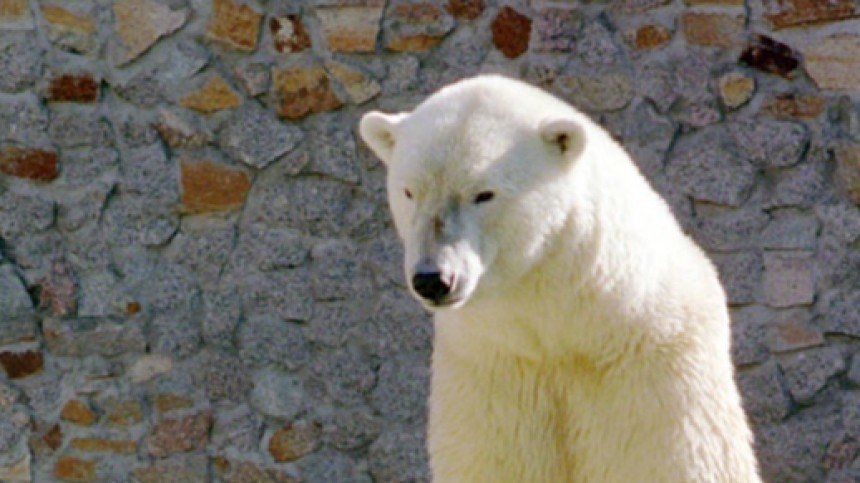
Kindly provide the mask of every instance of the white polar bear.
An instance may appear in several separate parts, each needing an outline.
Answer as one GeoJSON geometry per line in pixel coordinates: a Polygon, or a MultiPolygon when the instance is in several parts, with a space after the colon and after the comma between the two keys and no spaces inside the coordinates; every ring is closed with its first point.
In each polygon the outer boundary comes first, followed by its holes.
{"type": "Polygon", "coordinates": [[[388,195],[396,227],[405,244],[405,270],[413,293],[436,315],[428,437],[431,469],[436,482],[620,483],[715,482],[760,482],[749,429],[734,380],[729,351],[729,323],[725,297],[712,264],[680,228],[664,201],[653,191],[622,148],[586,116],[552,96],[520,82],[495,76],[481,76],[446,87],[408,114],[367,113],[360,123],[361,136],[388,167],[388,195]]]}

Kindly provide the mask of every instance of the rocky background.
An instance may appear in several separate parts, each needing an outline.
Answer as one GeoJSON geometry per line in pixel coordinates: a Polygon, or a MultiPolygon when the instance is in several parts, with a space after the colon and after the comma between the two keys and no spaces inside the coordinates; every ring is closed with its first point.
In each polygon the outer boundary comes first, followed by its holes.
{"type": "Polygon", "coordinates": [[[669,199],[686,229],[709,251],[722,273],[733,313],[738,379],[757,434],[761,466],[768,482],[855,482],[860,480],[860,91],[860,9],[853,0],[617,0],[613,1],[379,0],[234,1],[230,0],[0,0],[0,367],[0,481],[203,482],[403,482],[428,480],[423,443],[431,324],[403,288],[400,249],[384,204],[384,171],[354,133],[358,118],[369,109],[408,110],[441,85],[480,72],[501,72],[543,86],[594,115],[628,147],[655,186],[669,199]]]}

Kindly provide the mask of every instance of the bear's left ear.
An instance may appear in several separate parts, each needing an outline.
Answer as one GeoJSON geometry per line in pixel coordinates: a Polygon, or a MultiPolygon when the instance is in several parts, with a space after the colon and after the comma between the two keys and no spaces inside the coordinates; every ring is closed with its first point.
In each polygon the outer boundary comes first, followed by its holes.
{"type": "Polygon", "coordinates": [[[538,130],[540,135],[545,142],[549,143],[558,148],[560,152],[566,159],[573,160],[583,151],[585,144],[585,136],[581,123],[573,118],[567,117],[554,117],[543,120],[539,125],[538,130]]]}
{"type": "Polygon", "coordinates": [[[388,114],[376,111],[372,111],[364,115],[360,121],[359,127],[359,131],[362,138],[380,159],[387,165],[390,161],[396,140],[395,131],[397,126],[407,114],[406,113],[388,114]]]}

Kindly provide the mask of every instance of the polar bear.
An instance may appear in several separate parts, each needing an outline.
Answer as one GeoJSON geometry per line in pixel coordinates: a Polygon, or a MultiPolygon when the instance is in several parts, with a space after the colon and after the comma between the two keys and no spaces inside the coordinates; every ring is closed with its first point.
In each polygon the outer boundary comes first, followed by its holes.
{"type": "Polygon", "coordinates": [[[405,272],[411,291],[434,315],[435,332],[428,430],[430,465],[435,482],[623,483],[712,482],[760,482],[750,431],[733,377],[726,300],[713,265],[680,228],[665,202],[655,193],[624,151],[603,129],[566,103],[528,84],[498,76],[479,76],[445,87],[409,113],[389,114],[370,112],[360,120],[360,135],[387,167],[387,193],[396,228],[405,245],[405,272]]]}

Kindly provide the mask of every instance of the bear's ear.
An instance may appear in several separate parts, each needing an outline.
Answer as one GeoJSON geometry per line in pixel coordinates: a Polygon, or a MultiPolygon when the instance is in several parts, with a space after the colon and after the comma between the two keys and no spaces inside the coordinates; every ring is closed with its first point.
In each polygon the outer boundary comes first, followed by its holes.
{"type": "Polygon", "coordinates": [[[581,123],[573,118],[567,117],[551,117],[541,122],[538,128],[540,134],[544,141],[556,147],[565,158],[572,160],[576,158],[582,151],[585,145],[585,136],[581,123]]]}
{"type": "Polygon", "coordinates": [[[395,143],[396,139],[395,134],[395,130],[400,121],[407,116],[405,113],[392,114],[387,114],[376,111],[372,111],[364,115],[360,121],[359,130],[361,136],[365,142],[386,165],[389,164],[395,143]]]}

